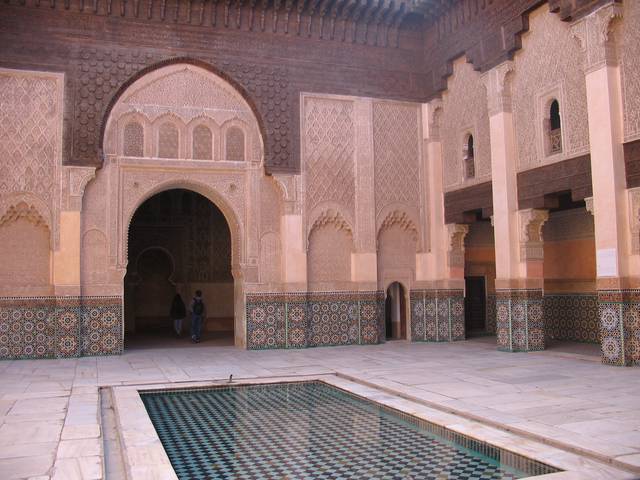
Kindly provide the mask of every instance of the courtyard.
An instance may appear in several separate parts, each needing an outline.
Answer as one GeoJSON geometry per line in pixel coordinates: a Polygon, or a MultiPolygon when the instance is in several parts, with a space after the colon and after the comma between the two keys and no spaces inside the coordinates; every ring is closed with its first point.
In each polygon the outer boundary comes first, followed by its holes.
{"type": "MultiPolygon", "coordinates": [[[[638,370],[602,365],[592,347],[576,344],[534,353],[509,353],[496,351],[494,342],[487,338],[461,342],[436,344],[395,341],[375,346],[330,347],[301,350],[274,350],[248,351],[207,342],[194,346],[178,341],[125,349],[124,355],[46,360],[14,360],[0,362],[0,477],[4,479],[76,479],[124,478],[126,452],[113,456],[109,451],[117,434],[109,424],[103,424],[109,405],[105,405],[104,387],[160,385],[166,388],[225,380],[277,379],[284,380],[338,374],[336,382],[347,381],[378,390],[378,396],[414,402],[444,414],[456,414],[462,423],[472,421],[495,431],[494,437],[514,433],[519,439],[512,448],[526,448],[530,444],[546,444],[560,451],[556,456],[578,457],[588,467],[580,474],[567,474],[558,478],[633,478],[640,475],[640,416],[638,370]]],[[[150,470],[138,469],[135,478],[163,478],[150,470]]],[[[150,459],[141,454],[126,460],[148,465],[150,459]]]]}

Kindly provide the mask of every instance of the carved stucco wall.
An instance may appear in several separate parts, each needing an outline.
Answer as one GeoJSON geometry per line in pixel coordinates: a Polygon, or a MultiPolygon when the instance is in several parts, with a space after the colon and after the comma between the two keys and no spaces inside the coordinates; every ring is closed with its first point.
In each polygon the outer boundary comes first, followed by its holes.
{"type": "Polygon", "coordinates": [[[405,104],[397,102],[373,101],[373,131],[375,170],[375,190],[376,216],[386,207],[392,204],[400,204],[415,211],[419,208],[421,195],[420,182],[420,111],[417,104],[405,104]]]}
{"type": "Polygon", "coordinates": [[[134,135],[126,127],[133,121],[142,126],[144,141],[144,156],[170,158],[200,158],[204,147],[201,143],[203,138],[210,138],[213,160],[227,160],[227,142],[233,151],[231,159],[236,161],[242,158],[260,162],[263,150],[257,122],[250,107],[238,92],[225,81],[199,67],[183,64],[177,64],[151,72],[132,85],[121,97],[112,111],[107,125],[105,139],[105,152],[110,154],[135,152],[138,133],[134,135]],[[204,136],[196,129],[200,126],[209,128],[210,136],[204,136]],[[244,146],[238,144],[238,128],[244,135],[244,146]]]}
{"type": "Polygon", "coordinates": [[[557,15],[550,13],[546,4],[531,12],[529,16],[529,31],[522,36],[523,48],[516,53],[514,60],[515,68],[512,74],[512,103],[518,155],[518,167],[520,171],[559,161],[588,153],[589,147],[586,88],[584,72],[585,53],[581,48],[579,41],[571,35],[570,24],[561,21],[557,15]],[[553,97],[559,101],[563,144],[562,153],[549,156],[545,153],[543,120],[549,116],[547,110],[553,97]]]}
{"type": "MultiPolygon", "coordinates": [[[[114,107],[105,132],[106,158],[104,166],[87,188],[82,215],[82,236],[88,248],[82,255],[83,288],[86,294],[95,294],[98,289],[117,294],[122,292],[122,279],[128,259],[127,238],[129,223],[136,209],[148,198],[166,189],[183,188],[202,194],[219,207],[229,224],[232,240],[233,267],[243,270],[241,277],[247,283],[260,283],[259,267],[267,263],[260,260],[261,255],[274,255],[279,265],[279,216],[282,209],[282,202],[274,182],[265,178],[262,168],[262,144],[256,119],[243,98],[223,80],[207,71],[191,65],[172,65],[152,72],[133,83],[114,107]],[[145,158],[123,156],[126,125],[133,121],[138,122],[144,130],[143,151],[145,158]],[[225,133],[239,127],[244,135],[245,157],[243,161],[225,161],[225,133]],[[177,157],[157,158],[161,127],[169,121],[178,131],[178,145],[171,142],[165,150],[177,157]],[[205,149],[196,143],[212,141],[213,161],[192,158],[205,149]],[[106,257],[108,264],[107,274],[102,276],[96,273],[106,257]],[[197,127],[206,126],[212,134],[198,137],[197,127]],[[106,242],[97,241],[101,234],[106,238],[106,242]]],[[[279,280],[279,268],[265,274],[271,283],[279,280]]]]}
{"type": "Polygon", "coordinates": [[[442,102],[443,106],[440,131],[442,139],[443,159],[443,185],[447,191],[489,180],[491,176],[491,160],[487,98],[486,90],[481,80],[480,75],[465,58],[460,58],[453,63],[453,73],[448,80],[447,89],[443,94],[442,102]],[[463,147],[467,134],[472,134],[474,139],[475,179],[464,179],[463,170],[463,147]]]}
{"type": "Polygon", "coordinates": [[[353,242],[351,232],[342,225],[335,222],[329,222],[314,227],[311,232],[308,243],[308,283],[310,291],[337,291],[349,289],[351,278],[351,254],[353,250],[353,242]]]}
{"type": "Polygon", "coordinates": [[[354,155],[355,148],[354,105],[353,100],[328,97],[306,96],[303,102],[304,112],[302,130],[303,167],[306,183],[306,208],[308,213],[312,217],[328,206],[338,209],[345,218],[353,219],[355,198],[354,155]]]}
{"type": "Polygon", "coordinates": [[[394,281],[399,281],[403,282],[406,288],[411,288],[411,284],[415,277],[415,254],[417,246],[416,232],[405,228],[400,224],[391,224],[393,225],[383,227],[378,236],[378,276],[379,288],[386,290],[387,286],[394,281]]]}
{"type": "Polygon", "coordinates": [[[55,73],[0,69],[0,245],[1,282],[0,291],[3,295],[34,295],[51,294],[51,253],[57,243],[58,229],[57,221],[60,207],[60,179],[63,95],[63,75],[55,73]]]}
{"type": "MultiPolygon", "coordinates": [[[[373,250],[379,240],[377,232],[398,223],[400,230],[410,228],[412,237],[411,250],[402,253],[407,257],[410,271],[415,270],[415,253],[427,228],[424,224],[425,172],[422,164],[421,139],[421,110],[418,104],[364,98],[313,94],[303,94],[302,99],[302,123],[301,128],[304,186],[304,216],[306,221],[308,282],[311,289],[344,289],[350,280],[350,252],[373,250]],[[339,233],[324,227],[334,219],[342,229],[353,233],[348,243],[339,233]],[[323,257],[322,252],[327,248],[332,248],[341,261],[336,264],[323,257]],[[334,271],[333,284],[325,274],[328,264],[334,271]],[[334,245],[321,245],[332,241],[334,245]]],[[[402,267],[408,278],[413,276],[402,267]]]]}
{"type": "Polygon", "coordinates": [[[620,49],[624,111],[624,133],[626,142],[640,138],[640,55],[638,55],[638,45],[640,45],[640,1],[625,1],[623,5],[624,11],[622,25],[622,45],[620,49]]]}
{"type": "Polygon", "coordinates": [[[37,210],[53,233],[52,244],[57,243],[57,220],[59,208],[59,168],[61,164],[62,138],[63,75],[57,73],[24,71],[0,69],[0,152],[0,217],[10,208],[23,201],[37,210]]]}
{"type": "Polygon", "coordinates": [[[23,295],[46,294],[52,293],[48,287],[51,283],[50,260],[50,232],[41,216],[34,211],[30,211],[26,204],[22,203],[18,207],[20,211],[15,214],[7,213],[0,221],[0,285],[0,294],[8,295],[23,295]]]}
{"type": "Polygon", "coordinates": [[[260,227],[259,231],[260,239],[260,263],[259,267],[260,273],[260,283],[265,284],[273,284],[281,281],[281,267],[282,259],[281,254],[280,225],[283,212],[283,204],[281,195],[275,181],[271,178],[262,178],[259,183],[260,193],[260,200],[259,204],[260,216],[260,227]]]}

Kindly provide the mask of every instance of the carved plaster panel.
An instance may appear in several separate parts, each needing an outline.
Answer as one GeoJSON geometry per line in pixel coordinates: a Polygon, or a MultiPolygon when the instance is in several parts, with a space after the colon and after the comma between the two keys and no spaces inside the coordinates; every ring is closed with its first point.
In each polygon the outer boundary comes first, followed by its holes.
{"type": "Polygon", "coordinates": [[[518,155],[518,170],[520,171],[589,153],[589,142],[586,89],[584,74],[586,57],[579,44],[572,36],[572,30],[544,5],[529,14],[529,31],[522,36],[523,48],[517,52],[513,61],[515,65],[512,82],[514,122],[518,155]],[[558,100],[560,108],[562,140],[563,144],[561,153],[548,156],[544,146],[546,132],[544,126],[545,119],[549,117],[549,109],[552,99],[558,100]]]}
{"type": "Polygon", "coordinates": [[[353,236],[351,227],[338,212],[330,210],[320,215],[314,222],[308,238],[307,265],[309,289],[317,291],[324,291],[341,290],[349,287],[351,280],[351,254],[353,250],[353,236]]]}
{"type": "MultiPolygon", "coordinates": [[[[225,81],[208,71],[190,64],[177,64],[156,70],[136,81],[122,96],[112,110],[105,133],[105,153],[112,154],[139,151],[139,147],[130,145],[131,139],[126,126],[133,121],[143,126],[144,142],[144,155],[168,158],[191,158],[198,156],[194,148],[194,126],[205,123],[211,132],[213,145],[208,147],[214,160],[227,160],[227,151],[221,147],[225,142],[225,133],[231,126],[240,128],[244,134],[245,142],[241,159],[256,162],[262,162],[262,141],[254,114],[242,96],[225,81]],[[168,121],[178,130],[177,138],[173,139],[166,133],[168,121]]],[[[233,159],[240,160],[237,154],[233,159]]]]}
{"type": "Polygon", "coordinates": [[[118,215],[119,248],[118,263],[126,266],[127,252],[127,247],[126,243],[128,226],[134,212],[142,202],[156,193],[171,188],[186,188],[200,193],[214,202],[226,217],[231,232],[233,249],[232,254],[232,261],[234,265],[242,264],[244,257],[244,248],[246,248],[246,240],[243,235],[246,223],[246,196],[244,173],[223,173],[215,171],[189,170],[176,171],[150,168],[124,168],[121,173],[122,182],[120,186],[120,215],[118,215]]]}
{"type": "Polygon", "coordinates": [[[491,159],[489,121],[487,99],[487,92],[480,75],[464,57],[455,61],[453,65],[453,75],[448,79],[447,90],[443,93],[441,125],[439,129],[442,143],[443,155],[443,183],[446,191],[486,181],[491,175],[491,159]],[[475,178],[465,180],[463,168],[463,143],[464,129],[471,127],[475,134],[474,138],[475,178]]]}
{"type": "Polygon", "coordinates": [[[606,65],[617,65],[617,58],[615,40],[613,33],[614,20],[623,18],[623,8],[621,4],[613,1],[611,2],[571,25],[571,33],[579,42],[583,50],[586,54],[586,62],[585,67],[587,72],[596,70],[606,65]]]}
{"type": "Polygon", "coordinates": [[[354,171],[355,137],[354,104],[353,99],[325,96],[310,96],[304,95],[302,99],[303,117],[302,131],[303,169],[305,177],[307,212],[311,212],[318,206],[328,202],[339,205],[349,218],[353,218],[355,207],[355,182],[354,171]]]}
{"type": "Polygon", "coordinates": [[[284,214],[302,214],[304,193],[303,184],[301,180],[301,175],[287,174],[274,174],[272,177],[281,192],[281,195],[284,200],[284,214]]]}
{"type": "Polygon", "coordinates": [[[398,203],[411,207],[419,207],[421,198],[421,171],[420,167],[421,151],[420,147],[421,139],[420,108],[415,104],[409,104],[397,102],[373,101],[373,132],[375,175],[375,190],[376,214],[392,203],[398,203]]]}
{"type": "Polygon", "coordinates": [[[522,260],[542,260],[544,257],[544,248],[542,232],[543,225],[549,218],[549,213],[547,210],[535,209],[518,210],[520,233],[520,256],[522,260]]]}
{"type": "Polygon", "coordinates": [[[629,202],[629,222],[631,234],[631,244],[632,254],[640,254],[640,187],[628,190],[629,202]]]}
{"type": "Polygon", "coordinates": [[[54,249],[58,243],[59,181],[59,172],[62,161],[63,98],[64,76],[58,73],[0,69],[0,202],[8,207],[9,198],[17,200],[36,197],[40,200],[30,202],[45,219],[52,233],[54,249]]]}
{"type": "Polygon", "coordinates": [[[638,45],[640,45],[640,1],[627,1],[623,3],[624,15],[622,30],[620,50],[622,85],[624,124],[625,141],[640,139],[640,55],[638,55],[638,45]]]}
{"type": "Polygon", "coordinates": [[[465,238],[469,231],[469,225],[463,224],[447,224],[447,234],[449,239],[448,252],[448,263],[450,267],[464,267],[465,238]]]}
{"type": "Polygon", "coordinates": [[[87,184],[95,177],[95,167],[86,167],[64,166],[62,169],[62,175],[63,179],[62,186],[62,208],[66,210],[81,211],[84,193],[87,184]]]}

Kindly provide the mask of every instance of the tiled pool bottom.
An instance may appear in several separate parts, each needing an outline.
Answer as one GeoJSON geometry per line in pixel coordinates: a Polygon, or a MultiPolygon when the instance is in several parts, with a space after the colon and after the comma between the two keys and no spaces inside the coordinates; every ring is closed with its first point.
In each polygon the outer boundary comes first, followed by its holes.
{"type": "Polygon", "coordinates": [[[403,479],[466,480],[513,479],[558,471],[554,468],[506,452],[355,396],[321,382],[307,382],[141,393],[142,400],[179,479],[403,479]]]}

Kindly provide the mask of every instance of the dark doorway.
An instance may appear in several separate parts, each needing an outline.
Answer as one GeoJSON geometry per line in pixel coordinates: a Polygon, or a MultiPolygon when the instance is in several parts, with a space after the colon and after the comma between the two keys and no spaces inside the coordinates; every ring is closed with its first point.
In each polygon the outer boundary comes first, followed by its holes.
{"type": "Polygon", "coordinates": [[[387,289],[385,301],[385,336],[387,340],[398,339],[407,339],[406,313],[406,307],[405,288],[398,282],[394,282],[387,289]]]}
{"type": "Polygon", "coordinates": [[[125,279],[125,346],[187,345],[191,336],[191,324],[188,312],[195,290],[202,291],[206,309],[206,318],[203,325],[202,342],[233,345],[234,335],[234,282],[231,273],[231,239],[229,227],[223,214],[209,199],[197,193],[182,189],[174,189],[159,193],[143,203],[134,214],[129,229],[128,258],[127,272],[125,279]],[[187,310],[180,336],[176,333],[174,323],[170,316],[172,301],[177,292],[181,295],[187,310]]]}
{"type": "Polygon", "coordinates": [[[485,277],[465,277],[466,294],[465,299],[465,328],[467,338],[473,336],[481,335],[486,333],[486,292],[485,277]]]}

